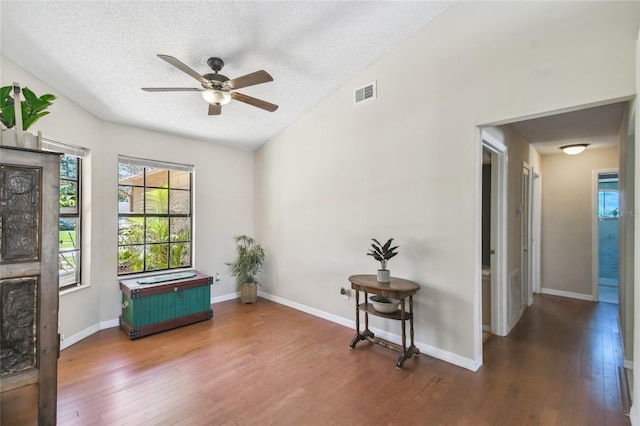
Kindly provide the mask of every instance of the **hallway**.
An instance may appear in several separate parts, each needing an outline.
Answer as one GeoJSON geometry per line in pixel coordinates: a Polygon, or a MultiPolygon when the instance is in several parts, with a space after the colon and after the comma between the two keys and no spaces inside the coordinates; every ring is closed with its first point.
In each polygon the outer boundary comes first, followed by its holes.
{"type": "MultiPolygon", "coordinates": [[[[526,310],[521,320],[508,337],[502,338],[492,336],[484,347],[484,373],[488,374],[519,366],[523,367],[516,374],[518,380],[509,382],[505,399],[511,405],[525,407],[530,411],[531,424],[557,425],[578,424],[608,425],[613,424],[630,424],[629,418],[621,414],[623,409],[621,401],[618,369],[623,363],[622,351],[617,316],[617,305],[609,303],[596,303],[546,295],[534,295],[534,304],[526,310]]],[[[515,417],[501,417],[505,420],[515,420],[515,417]]],[[[521,416],[519,421],[527,421],[521,416]]]]}

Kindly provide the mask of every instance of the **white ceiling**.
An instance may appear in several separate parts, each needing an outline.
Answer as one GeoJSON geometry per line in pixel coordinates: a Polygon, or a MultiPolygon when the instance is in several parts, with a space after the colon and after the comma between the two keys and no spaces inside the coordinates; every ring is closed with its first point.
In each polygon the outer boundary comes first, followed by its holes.
{"type": "Polygon", "coordinates": [[[355,77],[374,62],[447,9],[453,2],[423,1],[200,1],[1,1],[0,6],[1,28],[1,53],[65,96],[103,120],[187,136],[246,149],[254,149],[274,136],[355,77]],[[150,93],[142,91],[140,87],[200,87],[196,80],[158,58],[157,54],[170,54],[201,74],[212,72],[205,63],[209,57],[218,56],[226,62],[221,74],[234,78],[262,69],[273,75],[273,82],[241,89],[239,92],[280,105],[273,114],[234,100],[223,108],[222,116],[208,116],[206,103],[197,92],[150,93]]]}
{"type": "Polygon", "coordinates": [[[511,124],[516,130],[521,135],[542,155],[555,154],[561,153],[560,146],[585,143],[590,145],[587,149],[596,149],[616,146],[618,142],[618,135],[621,122],[627,103],[621,102],[603,106],[584,109],[576,111],[527,120],[511,124]]]}

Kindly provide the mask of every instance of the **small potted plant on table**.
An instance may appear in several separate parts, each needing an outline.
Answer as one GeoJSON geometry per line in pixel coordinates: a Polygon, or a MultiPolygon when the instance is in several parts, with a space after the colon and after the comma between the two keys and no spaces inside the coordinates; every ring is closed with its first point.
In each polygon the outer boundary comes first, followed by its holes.
{"type": "Polygon", "coordinates": [[[264,261],[265,255],[264,249],[252,238],[245,235],[235,237],[237,254],[238,256],[236,261],[232,263],[226,263],[231,269],[232,276],[235,276],[240,287],[241,298],[241,302],[245,304],[255,303],[257,300],[257,285],[260,285],[256,278],[262,267],[264,261]]]}
{"type": "Polygon", "coordinates": [[[390,247],[394,239],[390,238],[385,244],[381,244],[378,240],[372,239],[373,243],[367,254],[371,256],[381,264],[381,268],[377,272],[377,281],[386,283],[390,282],[390,271],[386,268],[389,260],[398,254],[397,250],[399,246],[390,247]]]}

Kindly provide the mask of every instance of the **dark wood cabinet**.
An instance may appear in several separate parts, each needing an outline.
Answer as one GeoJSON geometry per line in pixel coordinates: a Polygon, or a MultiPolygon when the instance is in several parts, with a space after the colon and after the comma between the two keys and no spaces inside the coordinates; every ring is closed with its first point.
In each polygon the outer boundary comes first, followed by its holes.
{"type": "Polygon", "coordinates": [[[0,146],[0,386],[2,394],[26,386],[37,386],[38,425],[55,425],[57,399],[58,318],[59,290],[58,279],[59,187],[60,154],[29,149],[0,146]]]}

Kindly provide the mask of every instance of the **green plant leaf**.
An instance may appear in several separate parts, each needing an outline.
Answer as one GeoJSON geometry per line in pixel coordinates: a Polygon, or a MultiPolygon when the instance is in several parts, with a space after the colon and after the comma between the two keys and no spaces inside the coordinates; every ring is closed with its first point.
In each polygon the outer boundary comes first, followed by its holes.
{"type": "Polygon", "coordinates": [[[27,103],[33,104],[38,101],[38,97],[27,87],[22,88],[22,93],[27,103]]]}
{"type": "Polygon", "coordinates": [[[6,86],[1,88],[0,89],[0,108],[4,109],[5,108],[9,106],[13,106],[13,98],[9,95],[11,94],[12,86],[6,86]]]}
{"type": "Polygon", "coordinates": [[[45,94],[40,97],[40,100],[51,103],[53,100],[57,99],[56,96],[55,96],[51,94],[45,94]]]}
{"type": "Polygon", "coordinates": [[[13,108],[12,107],[10,108],[5,108],[2,110],[1,117],[2,124],[6,126],[7,128],[11,128],[15,127],[15,112],[13,108]]]}
{"type": "Polygon", "coordinates": [[[392,258],[398,254],[396,251],[396,253],[392,253],[390,252],[385,255],[385,259],[388,260],[392,258]]]}
{"type": "Polygon", "coordinates": [[[43,116],[49,114],[48,110],[40,113],[35,115],[31,115],[24,119],[23,120],[23,130],[27,131],[29,127],[36,121],[43,116]]]}

